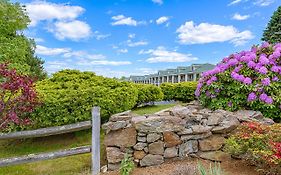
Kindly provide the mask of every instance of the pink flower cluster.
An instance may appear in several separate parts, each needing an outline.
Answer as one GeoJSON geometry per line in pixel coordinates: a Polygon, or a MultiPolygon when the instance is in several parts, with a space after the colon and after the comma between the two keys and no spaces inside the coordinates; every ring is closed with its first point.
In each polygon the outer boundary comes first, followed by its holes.
{"type": "Polygon", "coordinates": [[[280,80],[281,72],[281,43],[276,44],[272,45],[268,43],[264,43],[260,46],[253,46],[251,50],[233,54],[228,57],[224,58],[215,68],[209,71],[202,73],[201,77],[198,84],[195,94],[198,98],[201,94],[202,87],[206,85],[209,86],[218,81],[218,75],[226,71],[230,71],[230,75],[233,80],[239,82],[243,85],[247,86],[254,85],[257,87],[255,91],[248,94],[248,102],[254,101],[258,99],[263,102],[270,104],[274,102],[272,97],[268,95],[264,92],[264,88],[271,85],[272,82],[276,82],[280,80]],[[249,76],[243,75],[244,70],[255,72],[255,76],[249,76]],[[271,72],[275,74],[272,76],[271,72]]]}

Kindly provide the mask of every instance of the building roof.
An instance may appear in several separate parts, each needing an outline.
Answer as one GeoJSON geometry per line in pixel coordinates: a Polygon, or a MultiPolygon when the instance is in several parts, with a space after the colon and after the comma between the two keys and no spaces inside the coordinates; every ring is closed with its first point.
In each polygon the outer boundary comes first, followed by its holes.
{"type": "Polygon", "coordinates": [[[152,74],[141,76],[130,76],[129,79],[131,81],[142,81],[147,80],[152,77],[166,76],[173,75],[186,74],[201,73],[206,71],[209,70],[213,69],[215,66],[215,65],[207,63],[205,64],[193,64],[189,66],[180,66],[175,69],[158,70],[160,71],[156,72],[158,73],[152,74]]]}

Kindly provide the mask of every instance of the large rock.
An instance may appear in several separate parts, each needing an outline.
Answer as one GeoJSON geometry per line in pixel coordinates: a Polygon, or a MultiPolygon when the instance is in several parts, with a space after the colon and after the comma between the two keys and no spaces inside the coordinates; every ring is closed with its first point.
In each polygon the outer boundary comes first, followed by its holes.
{"type": "Polygon", "coordinates": [[[177,133],[179,135],[188,135],[193,133],[192,129],[190,128],[185,128],[185,129],[177,133]]]}
{"type": "Polygon", "coordinates": [[[182,119],[178,117],[166,116],[151,116],[147,118],[132,118],[132,121],[135,127],[139,132],[152,133],[157,133],[167,131],[173,131],[177,132],[183,130],[184,128],[184,123],[182,119]]]}
{"type": "Polygon", "coordinates": [[[144,149],[147,145],[147,143],[144,143],[140,142],[136,144],[136,146],[135,144],[133,148],[136,150],[140,150],[139,151],[144,149]]]}
{"type": "Polygon", "coordinates": [[[225,138],[219,135],[213,135],[205,139],[201,140],[199,140],[199,149],[202,151],[215,151],[221,149],[224,144],[225,138]]]}
{"type": "Polygon", "coordinates": [[[106,149],[107,159],[109,163],[116,163],[121,162],[125,155],[125,153],[121,152],[119,148],[113,147],[107,147],[106,149]]]}
{"type": "Polygon", "coordinates": [[[217,113],[215,113],[209,116],[206,124],[210,126],[214,126],[218,125],[222,122],[224,118],[223,114],[217,113]]]}
{"type": "Polygon", "coordinates": [[[184,143],[182,143],[179,147],[179,156],[181,157],[185,157],[189,154],[198,152],[198,141],[196,140],[192,140],[188,141],[184,143]]]}
{"type": "Polygon", "coordinates": [[[136,137],[137,133],[135,129],[136,128],[130,127],[132,128],[127,128],[115,131],[112,131],[105,135],[104,144],[106,146],[111,146],[126,147],[130,147],[135,145],[136,143],[136,137]]]}
{"type": "Polygon", "coordinates": [[[236,117],[231,115],[228,115],[220,124],[220,125],[213,128],[212,131],[214,133],[218,133],[222,134],[224,133],[228,133],[237,128],[240,124],[240,123],[236,117]]]}
{"type": "Polygon", "coordinates": [[[133,118],[133,112],[132,114],[130,109],[129,111],[126,111],[121,113],[115,114],[110,117],[109,121],[114,122],[118,121],[122,121],[131,120],[132,116],[133,118]]]}
{"type": "Polygon", "coordinates": [[[191,125],[191,128],[193,132],[193,134],[199,134],[206,133],[211,131],[212,127],[208,126],[197,125],[193,125],[192,127],[191,125]]]}
{"type": "Polygon", "coordinates": [[[164,143],[162,141],[159,141],[149,144],[148,149],[149,153],[152,154],[159,155],[163,155],[164,153],[164,143]]]}
{"type": "Polygon", "coordinates": [[[198,111],[198,106],[190,105],[192,106],[185,106],[187,107],[181,106],[176,106],[170,109],[171,113],[170,111],[171,115],[176,116],[181,118],[185,118],[193,114],[193,113],[198,111]]]}
{"type": "Polygon", "coordinates": [[[207,133],[200,134],[188,135],[182,135],[181,138],[182,141],[194,140],[203,139],[208,137],[212,135],[212,133],[211,132],[207,132],[207,133]]]}
{"type": "Polygon", "coordinates": [[[152,134],[148,134],[147,137],[147,142],[149,143],[154,142],[160,139],[161,137],[161,135],[156,133],[150,133],[152,134]]]}
{"type": "Polygon", "coordinates": [[[108,167],[107,167],[109,171],[111,171],[118,170],[121,166],[121,164],[119,163],[111,164],[113,163],[108,163],[108,167]]]}
{"type": "Polygon", "coordinates": [[[147,154],[143,151],[135,151],[133,156],[134,156],[135,159],[141,159],[147,154]]]}
{"type": "Polygon", "coordinates": [[[166,148],[164,152],[164,158],[173,158],[178,156],[178,148],[174,147],[170,147],[172,148],[166,148]]]}
{"type": "Polygon", "coordinates": [[[164,160],[163,156],[159,155],[155,155],[150,154],[146,155],[140,162],[140,164],[143,168],[143,166],[148,166],[159,165],[163,163],[164,161],[164,160]]]}
{"type": "Polygon", "coordinates": [[[107,132],[105,133],[110,133],[108,132],[113,131],[121,129],[126,127],[128,123],[127,121],[117,121],[115,122],[108,122],[102,125],[102,128],[107,132]]]}
{"type": "Polygon", "coordinates": [[[230,160],[231,158],[232,157],[228,154],[224,152],[220,151],[213,151],[209,152],[202,152],[197,155],[203,159],[209,160],[217,162],[221,162],[230,160]]]}
{"type": "Polygon", "coordinates": [[[264,118],[264,117],[261,112],[257,111],[247,110],[238,110],[240,111],[236,111],[234,115],[235,115],[240,122],[249,122],[253,121],[255,122],[259,122],[263,124],[270,125],[274,124],[274,121],[273,120],[268,118],[264,118]]]}
{"type": "Polygon", "coordinates": [[[173,132],[168,131],[163,133],[165,145],[167,147],[173,147],[182,143],[182,142],[179,136],[173,132]]]}

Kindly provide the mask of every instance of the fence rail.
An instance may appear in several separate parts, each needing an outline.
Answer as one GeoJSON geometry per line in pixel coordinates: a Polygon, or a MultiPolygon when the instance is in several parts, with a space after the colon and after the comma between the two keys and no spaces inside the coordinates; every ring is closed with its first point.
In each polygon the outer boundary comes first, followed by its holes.
{"type": "Polygon", "coordinates": [[[0,133],[0,140],[9,139],[19,139],[28,138],[43,137],[47,136],[56,135],[78,131],[88,129],[92,127],[91,121],[83,121],[85,122],[80,122],[78,123],[61,126],[52,127],[39,129],[35,130],[25,131],[16,132],[8,133],[0,133]]]}
{"type": "Polygon", "coordinates": [[[46,153],[36,154],[31,154],[19,157],[15,157],[9,158],[0,159],[0,167],[8,166],[13,165],[21,164],[25,163],[29,163],[37,161],[47,160],[52,159],[64,157],[81,154],[88,153],[92,152],[91,151],[91,146],[81,146],[83,147],[79,147],[58,151],[46,153]]]}
{"type": "Polygon", "coordinates": [[[62,126],[43,128],[35,130],[15,132],[9,133],[0,133],[0,140],[11,139],[18,139],[29,138],[42,137],[67,133],[71,133],[71,132],[83,130],[87,129],[92,128],[92,146],[85,146],[68,149],[52,152],[26,155],[19,157],[6,158],[0,159],[0,167],[20,164],[24,163],[28,163],[37,161],[46,160],[64,157],[81,154],[88,153],[92,152],[92,175],[98,175],[100,171],[100,107],[92,107],[92,121],[86,121],[62,126]]]}

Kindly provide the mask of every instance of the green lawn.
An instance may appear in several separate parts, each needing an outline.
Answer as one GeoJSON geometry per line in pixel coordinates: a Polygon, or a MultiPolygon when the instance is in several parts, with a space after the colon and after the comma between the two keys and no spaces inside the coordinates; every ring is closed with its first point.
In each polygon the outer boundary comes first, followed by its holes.
{"type": "MultiPolygon", "coordinates": [[[[68,134],[45,137],[32,139],[14,140],[10,140],[0,141],[0,158],[2,158],[38,153],[53,151],[87,145],[91,145],[91,130],[86,130],[68,134]]],[[[86,175],[90,174],[91,154],[85,154],[50,160],[36,162],[19,165],[0,168],[0,175],[86,175]]],[[[141,115],[147,114],[151,114],[170,107],[174,106],[176,104],[166,104],[168,105],[149,106],[138,108],[133,110],[134,113],[141,115]]],[[[101,145],[102,153],[101,157],[102,161],[102,164],[105,164],[105,152],[104,147],[105,146],[101,145]]],[[[105,134],[101,133],[101,140],[102,142],[105,134]]]]}

